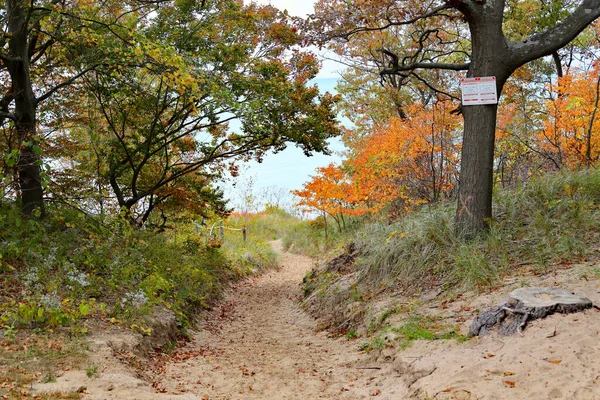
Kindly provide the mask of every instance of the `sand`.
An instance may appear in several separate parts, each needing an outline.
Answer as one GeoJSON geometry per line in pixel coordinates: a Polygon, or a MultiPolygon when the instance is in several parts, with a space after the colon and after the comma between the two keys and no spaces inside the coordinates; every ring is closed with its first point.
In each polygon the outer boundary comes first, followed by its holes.
{"type": "MultiPolygon", "coordinates": [[[[223,302],[208,315],[202,330],[196,332],[190,342],[178,350],[154,378],[156,386],[166,393],[158,393],[149,384],[134,377],[134,371],[116,361],[107,353],[97,352],[94,359],[103,365],[97,377],[89,378],[81,371],[70,371],[57,379],[56,383],[35,386],[38,391],[73,390],[83,385],[86,399],[408,399],[600,399],[600,313],[594,309],[572,315],[556,315],[531,322],[522,336],[474,338],[464,343],[453,341],[418,341],[406,350],[386,349],[377,353],[366,354],[358,351],[359,342],[342,337],[334,338],[317,329],[316,322],[299,307],[302,277],[314,266],[310,258],[282,252],[280,269],[247,280],[229,289],[223,302]]],[[[600,304],[598,278],[587,276],[574,267],[551,276],[523,278],[524,282],[507,282],[506,287],[487,295],[467,296],[440,312],[438,305],[430,305],[436,313],[442,313],[450,321],[465,319],[462,330],[466,332],[474,314],[472,308],[484,309],[501,303],[504,295],[519,284],[565,287],[600,304]]],[[[281,251],[280,242],[273,245],[281,251]]]]}

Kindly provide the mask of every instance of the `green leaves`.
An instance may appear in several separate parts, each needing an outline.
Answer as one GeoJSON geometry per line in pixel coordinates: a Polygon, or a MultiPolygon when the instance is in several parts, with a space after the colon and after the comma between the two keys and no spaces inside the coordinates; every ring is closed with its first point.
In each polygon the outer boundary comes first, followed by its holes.
{"type": "Polygon", "coordinates": [[[233,0],[206,2],[187,0],[158,6],[152,19],[139,19],[135,31],[126,32],[127,42],[121,43],[121,55],[107,41],[108,59],[118,67],[98,68],[83,90],[72,99],[75,110],[73,122],[60,138],[75,150],[67,156],[77,161],[65,175],[89,176],[115,193],[119,206],[138,211],[130,215],[132,219],[145,221],[153,209],[165,210],[168,203],[193,208],[195,203],[223,209],[220,199],[203,195],[202,190],[210,187],[211,181],[238,161],[261,156],[270,149],[281,150],[289,143],[297,144],[308,154],[317,151],[327,151],[326,139],[340,133],[333,109],[339,98],[327,94],[322,96],[316,87],[307,85],[319,69],[314,55],[293,48],[299,39],[287,16],[272,7],[244,6],[233,0]]]}
{"type": "Polygon", "coordinates": [[[4,156],[5,165],[10,168],[14,167],[16,164],[19,158],[20,153],[18,149],[13,149],[13,150],[4,156]]]}

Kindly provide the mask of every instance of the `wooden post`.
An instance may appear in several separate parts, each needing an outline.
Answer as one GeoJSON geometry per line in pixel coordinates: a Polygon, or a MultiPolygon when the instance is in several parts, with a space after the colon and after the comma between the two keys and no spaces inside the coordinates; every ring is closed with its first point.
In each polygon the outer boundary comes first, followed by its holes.
{"type": "Polygon", "coordinates": [[[224,242],[224,231],[223,220],[219,220],[219,235],[220,233],[221,242],[224,242]]]}
{"type": "Polygon", "coordinates": [[[243,227],[242,230],[243,238],[243,242],[246,243],[247,239],[247,231],[246,227],[243,227]]]}

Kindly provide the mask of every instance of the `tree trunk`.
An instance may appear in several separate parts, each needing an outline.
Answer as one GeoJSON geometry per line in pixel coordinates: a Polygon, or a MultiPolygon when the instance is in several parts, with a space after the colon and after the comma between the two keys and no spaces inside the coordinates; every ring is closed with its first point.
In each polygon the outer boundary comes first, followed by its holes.
{"type": "Polygon", "coordinates": [[[595,90],[595,94],[594,107],[591,114],[589,123],[588,128],[586,134],[586,164],[589,169],[593,165],[595,160],[592,157],[592,136],[594,129],[594,124],[598,110],[599,106],[600,98],[600,73],[596,80],[595,90]]]}
{"type": "Polygon", "coordinates": [[[9,44],[9,57],[5,61],[12,83],[15,107],[14,112],[15,119],[14,121],[20,147],[20,156],[17,166],[18,179],[22,204],[22,210],[24,214],[30,216],[37,212],[42,217],[46,213],[43,201],[43,189],[41,179],[41,171],[39,163],[40,158],[34,150],[35,140],[38,139],[36,123],[37,100],[34,95],[30,75],[27,17],[25,13],[28,7],[27,3],[22,0],[7,0],[5,4],[9,20],[8,24],[9,44]]]}
{"type": "Polygon", "coordinates": [[[18,180],[20,188],[21,201],[21,205],[23,213],[28,216],[35,215],[41,217],[45,216],[45,209],[43,201],[43,192],[38,155],[34,152],[31,145],[23,145],[24,142],[33,143],[33,139],[37,137],[37,133],[35,127],[35,122],[29,122],[29,118],[21,118],[15,123],[21,148],[20,157],[17,164],[18,180]]]}
{"type": "Polygon", "coordinates": [[[570,313],[579,312],[590,308],[594,305],[588,298],[577,296],[567,290],[556,288],[547,288],[527,287],[514,290],[509,295],[506,303],[483,312],[476,316],[469,330],[469,334],[473,336],[484,336],[490,334],[497,325],[500,335],[511,335],[522,331],[528,322],[537,319],[556,313],[570,313]]]}
{"type": "Polygon", "coordinates": [[[463,108],[465,130],[463,140],[458,205],[456,219],[457,231],[468,236],[487,230],[488,222],[492,215],[493,165],[497,105],[482,105],[480,106],[468,106],[463,108]]]}
{"type": "MultiPolygon", "coordinates": [[[[468,23],[471,36],[472,52],[468,77],[496,76],[498,97],[506,81],[517,68],[533,60],[553,54],[572,40],[600,15],[600,0],[583,0],[576,9],[561,22],[542,33],[537,33],[515,42],[509,42],[502,32],[506,0],[462,0],[457,2],[455,7],[463,14],[468,23]]],[[[456,226],[458,232],[471,236],[485,231],[492,216],[492,204],[494,144],[497,105],[463,106],[463,113],[465,120],[456,226]]]]}
{"type": "MultiPolygon", "coordinates": [[[[492,216],[492,202],[495,134],[498,104],[491,105],[479,105],[463,106],[464,130],[456,223],[456,232],[470,237],[487,230],[489,221],[492,216]]],[[[471,4],[464,12],[468,18],[472,41],[472,61],[467,77],[496,77],[498,97],[504,84],[515,68],[507,63],[508,47],[502,31],[504,0],[491,0],[477,5],[471,4]]]]}

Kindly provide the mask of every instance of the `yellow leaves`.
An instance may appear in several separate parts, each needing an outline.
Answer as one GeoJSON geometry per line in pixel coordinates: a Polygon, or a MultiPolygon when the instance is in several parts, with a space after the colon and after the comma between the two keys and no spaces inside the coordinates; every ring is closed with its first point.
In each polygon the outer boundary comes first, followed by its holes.
{"type": "Polygon", "coordinates": [[[131,326],[130,324],[130,329],[134,332],[138,333],[144,336],[150,336],[152,333],[152,329],[150,328],[145,328],[136,324],[132,324],[131,326]]]}
{"type": "Polygon", "coordinates": [[[152,58],[157,61],[162,61],[162,57],[163,59],[160,49],[156,48],[151,48],[147,50],[146,51],[146,55],[152,58]]]}
{"type": "Polygon", "coordinates": [[[388,242],[398,233],[396,229],[395,231],[391,232],[391,233],[386,240],[386,244],[388,242]]]}
{"type": "Polygon", "coordinates": [[[386,243],[390,241],[397,235],[401,239],[403,239],[408,236],[408,232],[404,231],[402,232],[398,235],[398,231],[396,230],[390,234],[386,240],[386,243]]]}

